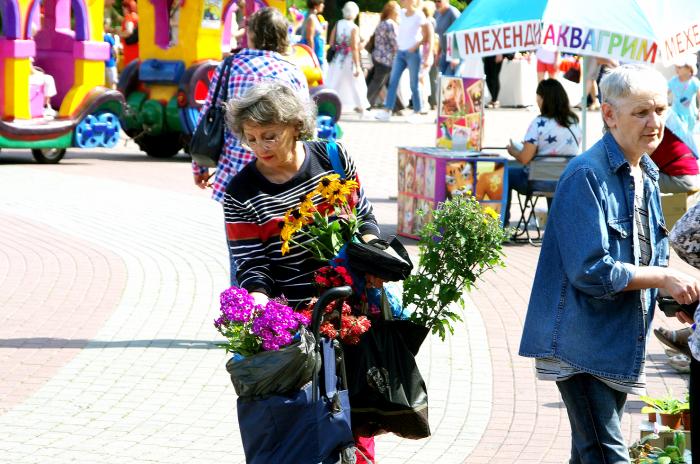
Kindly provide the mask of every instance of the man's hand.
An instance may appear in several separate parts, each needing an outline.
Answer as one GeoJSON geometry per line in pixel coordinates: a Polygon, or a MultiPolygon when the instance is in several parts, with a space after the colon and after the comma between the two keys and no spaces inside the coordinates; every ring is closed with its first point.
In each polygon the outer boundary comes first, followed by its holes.
{"type": "Polygon", "coordinates": [[[194,181],[195,185],[201,189],[207,189],[205,188],[212,186],[208,182],[212,174],[211,175],[208,171],[201,174],[194,174],[194,181]]]}
{"type": "Polygon", "coordinates": [[[681,272],[672,269],[668,269],[664,279],[664,283],[663,287],[668,294],[677,302],[681,304],[689,304],[697,301],[700,296],[700,283],[695,279],[681,272]]]}

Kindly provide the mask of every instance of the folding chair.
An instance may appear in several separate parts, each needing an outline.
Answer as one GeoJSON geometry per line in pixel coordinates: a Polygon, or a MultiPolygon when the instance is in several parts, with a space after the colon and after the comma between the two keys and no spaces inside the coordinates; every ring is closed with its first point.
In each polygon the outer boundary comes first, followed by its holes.
{"type": "Polygon", "coordinates": [[[525,195],[518,194],[518,201],[520,212],[520,217],[511,240],[518,242],[526,242],[536,246],[542,243],[542,229],[535,213],[537,204],[540,198],[553,198],[558,180],[569,162],[575,155],[544,155],[534,158],[528,165],[528,187],[525,195]]]}

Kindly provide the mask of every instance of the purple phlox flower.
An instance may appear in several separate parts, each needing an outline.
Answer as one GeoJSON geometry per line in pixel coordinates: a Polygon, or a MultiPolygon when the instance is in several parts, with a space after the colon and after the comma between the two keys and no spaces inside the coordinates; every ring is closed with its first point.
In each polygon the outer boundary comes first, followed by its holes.
{"type": "Polygon", "coordinates": [[[236,287],[231,287],[220,294],[221,313],[230,321],[235,322],[246,322],[250,320],[253,314],[255,307],[255,303],[253,298],[245,289],[236,287]]]}
{"type": "Polygon", "coordinates": [[[268,301],[266,305],[260,312],[253,322],[252,327],[252,333],[261,338],[263,349],[268,351],[277,350],[281,347],[291,343],[294,335],[299,329],[306,317],[295,312],[289,307],[273,299],[268,301]]]}
{"type": "Polygon", "coordinates": [[[224,316],[222,316],[217,319],[215,319],[214,323],[215,327],[217,330],[221,330],[221,327],[227,323],[228,321],[228,319],[224,316]]]}

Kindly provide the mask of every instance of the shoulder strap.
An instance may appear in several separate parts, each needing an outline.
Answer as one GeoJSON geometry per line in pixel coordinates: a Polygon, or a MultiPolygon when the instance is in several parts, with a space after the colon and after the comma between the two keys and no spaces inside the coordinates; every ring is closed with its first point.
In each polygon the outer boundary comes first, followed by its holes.
{"type": "Polygon", "coordinates": [[[226,81],[226,85],[224,85],[223,90],[223,100],[227,100],[228,92],[228,82],[230,74],[230,70],[232,58],[229,55],[223,62],[220,73],[218,77],[217,84],[214,93],[212,97],[212,102],[220,103],[219,95],[222,86],[222,82],[226,81]]]}
{"type": "Polygon", "coordinates": [[[336,141],[328,141],[326,145],[330,161],[334,171],[342,177],[340,178],[346,178],[346,173],[342,163],[340,159],[338,147],[336,141]]]}
{"type": "Polygon", "coordinates": [[[567,126],[568,131],[569,131],[574,139],[574,141],[578,146],[579,142],[579,141],[573,132],[571,128],[571,126],[567,126]]]}

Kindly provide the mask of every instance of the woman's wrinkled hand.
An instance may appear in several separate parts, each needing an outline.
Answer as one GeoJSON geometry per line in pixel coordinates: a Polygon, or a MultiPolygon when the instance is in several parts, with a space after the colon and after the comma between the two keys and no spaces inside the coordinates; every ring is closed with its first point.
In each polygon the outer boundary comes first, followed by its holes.
{"type": "Polygon", "coordinates": [[[680,312],[676,312],[676,316],[679,321],[686,324],[693,324],[694,322],[692,318],[689,315],[682,311],[678,311],[680,312]]]}
{"type": "Polygon", "coordinates": [[[252,296],[256,305],[263,306],[265,306],[269,300],[269,296],[261,292],[256,291],[252,291],[251,293],[250,291],[250,296],[252,296]]]}

